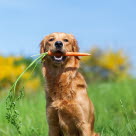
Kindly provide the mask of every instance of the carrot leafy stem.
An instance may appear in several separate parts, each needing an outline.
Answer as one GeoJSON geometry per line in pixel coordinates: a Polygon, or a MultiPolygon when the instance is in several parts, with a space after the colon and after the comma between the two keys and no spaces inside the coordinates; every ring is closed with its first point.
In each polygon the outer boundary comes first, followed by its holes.
{"type": "Polygon", "coordinates": [[[30,63],[26,68],[19,76],[13,84],[10,89],[8,95],[6,99],[6,118],[10,124],[12,124],[17,130],[20,135],[21,133],[21,127],[22,123],[19,115],[20,115],[16,105],[19,100],[23,98],[24,94],[24,89],[21,89],[17,97],[16,92],[16,87],[19,81],[26,71],[32,67],[33,66],[35,67],[31,70],[33,71],[37,65],[37,63],[45,57],[48,53],[47,52],[45,53],[39,54],[39,56],[30,63]]]}

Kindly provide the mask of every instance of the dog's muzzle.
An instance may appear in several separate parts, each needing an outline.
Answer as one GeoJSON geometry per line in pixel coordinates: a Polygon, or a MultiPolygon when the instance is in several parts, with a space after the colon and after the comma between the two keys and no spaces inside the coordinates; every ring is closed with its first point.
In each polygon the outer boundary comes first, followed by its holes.
{"type": "MultiPolygon", "coordinates": [[[[56,56],[51,56],[52,60],[57,63],[60,63],[65,61],[66,60],[66,56],[62,56],[65,54],[65,50],[60,47],[58,47],[62,44],[57,45],[59,44],[55,45],[58,46],[56,49],[52,50],[53,53],[61,54],[56,56]]],[[[64,45],[62,45],[62,46],[63,46],[64,45]]]]}
{"type": "Polygon", "coordinates": [[[66,57],[67,56],[63,56],[63,55],[65,52],[63,48],[63,43],[61,41],[57,41],[54,43],[54,47],[55,47],[52,51],[52,52],[60,54],[60,56],[51,56],[52,60],[57,63],[61,63],[61,62],[65,61],[66,57]],[[62,55],[61,56],[61,54],[62,54],[62,55]]]}
{"type": "Polygon", "coordinates": [[[54,44],[56,48],[56,50],[61,50],[63,46],[63,43],[60,41],[56,41],[54,44]]]}

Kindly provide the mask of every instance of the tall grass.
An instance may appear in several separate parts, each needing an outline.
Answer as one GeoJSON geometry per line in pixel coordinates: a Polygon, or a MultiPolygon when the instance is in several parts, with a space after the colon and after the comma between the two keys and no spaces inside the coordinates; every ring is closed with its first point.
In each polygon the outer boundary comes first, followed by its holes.
{"type": "Polygon", "coordinates": [[[91,98],[95,106],[96,120],[96,130],[99,131],[102,135],[103,136],[132,136],[136,135],[136,95],[135,90],[136,92],[136,86],[135,81],[123,81],[125,82],[115,83],[105,83],[97,85],[93,85],[89,86],[89,95],[91,98]]]}
{"type": "MultiPolygon", "coordinates": [[[[96,119],[95,124],[95,131],[99,132],[102,136],[135,136],[136,134],[136,95],[135,90],[136,92],[136,86],[135,81],[122,81],[124,82],[116,83],[111,82],[107,83],[102,83],[90,85],[88,87],[88,93],[94,104],[95,108],[95,115],[96,119]]],[[[48,128],[46,120],[45,111],[45,97],[43,89],[42,91],[25,96],[17,105],[17,109],[19,110],[21,115],[22,125],[21,132],[22,132],[21,136],[47,136],[48,132],[48,128]]],[[[19,135],[17,131],[14,127],[15,126],[10,125],[5,118],[5,97],[1,97],[0,100],[0,136],[17,136],[19,135]]]]}

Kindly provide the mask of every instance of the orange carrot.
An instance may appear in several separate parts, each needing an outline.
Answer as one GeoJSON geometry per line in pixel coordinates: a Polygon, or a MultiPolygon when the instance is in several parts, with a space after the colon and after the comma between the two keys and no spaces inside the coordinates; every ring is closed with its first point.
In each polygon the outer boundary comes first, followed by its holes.
{"type": "Polygon", "coordinates": [[[92,55],[88,53],[84,53],[74,52],[66,52],[65,54],[61,53],[53,53],[50,51],[48,51],[48,55],[51,56],[89,56],[92,55]]]}

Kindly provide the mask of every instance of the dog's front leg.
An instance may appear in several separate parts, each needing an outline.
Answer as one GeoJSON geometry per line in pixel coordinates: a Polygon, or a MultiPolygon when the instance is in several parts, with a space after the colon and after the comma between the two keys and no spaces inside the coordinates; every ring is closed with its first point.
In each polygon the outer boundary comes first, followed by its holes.
{"type": "Polygon", "coordinates": [[[50,125],[49,124],[49,129],[48,136],[63,136],[61,132],[59,127],[58,126],[50,125]]]}
{"type": "Polygon", "coordinates": [[[56,110],[52,107],[51,106],[47,106],[46,110],[47,118],[49,129],[48,136],[62,136],[61,133],[60,129],[58,116],[57,111],[58,110],[56,110]]]}
{"type": "Polygon", "coordinates": [[[90,124],[86,123],[82,123],[84,124],[81,124],[79,129],[80,133],[80,136],[92,136],[91,134],[91,130],[90,127],[91,129],[90,124]]]}

